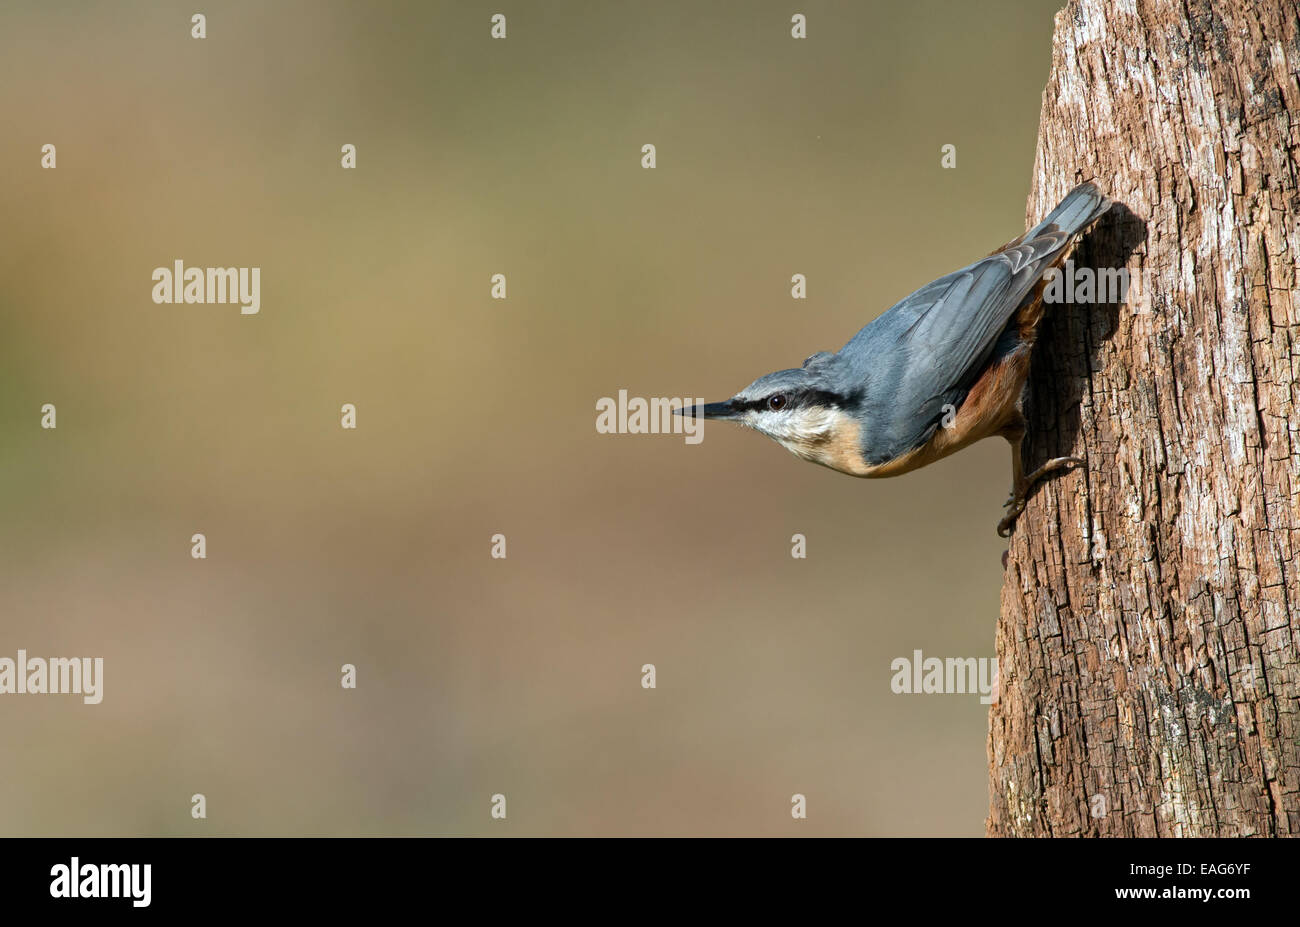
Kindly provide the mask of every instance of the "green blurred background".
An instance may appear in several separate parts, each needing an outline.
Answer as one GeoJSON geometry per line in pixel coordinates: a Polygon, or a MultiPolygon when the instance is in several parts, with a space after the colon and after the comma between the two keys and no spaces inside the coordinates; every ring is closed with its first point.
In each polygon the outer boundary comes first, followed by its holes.
{"type": "Polygon", "coordinates": [[[910,291],[1022,232],[1056,1],[883,3],[7,3],[0,12],[0,208],[0,655],[104,656],[104,702],[88,707],[77,697],[0,697],[0,834],[981,835],[986,812],[986,707],[974,696],[894,696],[889,662],[897,656],[992,656],[1003,546],[993,532],[1010,481],[1006,444],[991,441],[902,479],[863,482],[800,461],[754,433],[714,425],[697,446],[678,437],[597,435],[595,399],[630,394],[723,399],[761,374],[839,347],[863,324],[910,291]],[[153,267],[261,266],[263,310],[151,302],[153,267]],[[359,429],[340,429],[341,403],[357,404],[359,429]],[[489,299],[492,274],[508,275],[508,300],[489,299]],[[790,299],[791,274],[808,275],[808,300],[790,299]],[[507,535],[509,559],[490,559],[490,535],[507,535]],[[808,15],[808,39],[789,38],[792,13],[808,15]],[[339,666],[357,664],[358,689],[341,690],[339,666]],[[190,559],[192,533],[207,534],[208,560],[190,559]],[[493,12],[508,16],[508,39],[488,37],[493,12]],[[44,402],[57,404],[57,431],[38,427],[44,402]],[[357,145],[358,169],[339,168],[341,144],[357,145]],[[790,820],[794,792],[808,796],[808,820],[790,820]],[[495,792],[507,794],[508,820],[488,816],[495,792]],[[193,12],[207,14],[207,39],[189,37],[193,12]],[[807,535],[808,559],[791,559],[791,534],[807,535]],[[657,665],[658,689],[641,689],[641,664],[657,665]],[[940,169],[940,146],[957,145],[957,169],[940,169]],[[57,144],[57,170],[39,168],[44,143],[57,144]],[[202,792],[209,818],[191,820],[190,795],[202,792]],[[642,144],[657,145],[658,168],[640,168],[642,144]]]}

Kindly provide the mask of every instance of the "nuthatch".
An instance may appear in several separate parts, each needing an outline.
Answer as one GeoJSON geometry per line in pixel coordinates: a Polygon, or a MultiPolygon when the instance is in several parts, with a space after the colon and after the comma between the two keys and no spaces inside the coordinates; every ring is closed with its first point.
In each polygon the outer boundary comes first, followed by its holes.
{"type": "Polygon", "coordinates": [[[1044,274],[1063,263],[1074,240],[1112,205],[1091,182],[1074,188],[1041,223],[981,260],[927,284],[862,328],[838,353],[817,352],[798,369],[782,370],[762,376],[729,400],[678,409],[679,414],[736,422],[769,436],[800,457],[850,475],[868,478],[894,476],[922,467],[989,436],[1000,435],[1011,443],[1013,488],[997,533],[1008,537],[1033,485],[1049,473],[1083,464],[1078,457],[1057,457],[1025,475],[1021,457],[1026,425],[1022,405],[1036,333],[1044,311],[1044,274]]]}

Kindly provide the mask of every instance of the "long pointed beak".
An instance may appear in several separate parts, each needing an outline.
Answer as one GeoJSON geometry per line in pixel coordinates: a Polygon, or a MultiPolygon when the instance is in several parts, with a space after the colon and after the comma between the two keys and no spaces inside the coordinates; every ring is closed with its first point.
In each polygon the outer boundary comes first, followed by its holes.
{"type": "Polygon", "coordinates": [[[684,407],[674,410],[674,414],[706,419],[713,419],[722,420],[733,419],[738,416],[732,401],[728,401],[709,403],[684,407]]]}

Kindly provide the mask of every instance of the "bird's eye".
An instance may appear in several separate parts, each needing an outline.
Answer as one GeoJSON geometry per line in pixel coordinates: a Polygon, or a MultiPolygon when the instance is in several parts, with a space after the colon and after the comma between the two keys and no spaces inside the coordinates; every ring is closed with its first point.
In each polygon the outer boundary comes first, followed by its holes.
{"type": "Polygon", "coordinates": [[[768,399],[768,406],[773,411],[779,411],[784,408],[787,402],[786,396],[782,394],[775,394],[768,399]]]}

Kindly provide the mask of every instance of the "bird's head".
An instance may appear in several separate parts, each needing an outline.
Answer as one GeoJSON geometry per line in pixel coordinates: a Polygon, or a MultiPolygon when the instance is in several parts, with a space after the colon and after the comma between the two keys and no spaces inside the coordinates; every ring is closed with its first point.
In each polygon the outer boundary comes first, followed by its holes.
{"type": "Polygon", "coordinates": [[[701,418],[733,422],[760,432],[777,441],[797,456],[844,472],[855,473],[864,466],[859,445],[861,433],[855,412],[862,398],[858,392],[845,390],[839,383],[837,355],[824,352],[810,356],[801,368],[782,370],[762,376],[728,400],[683,408],[677,413],[701,418]]]}

